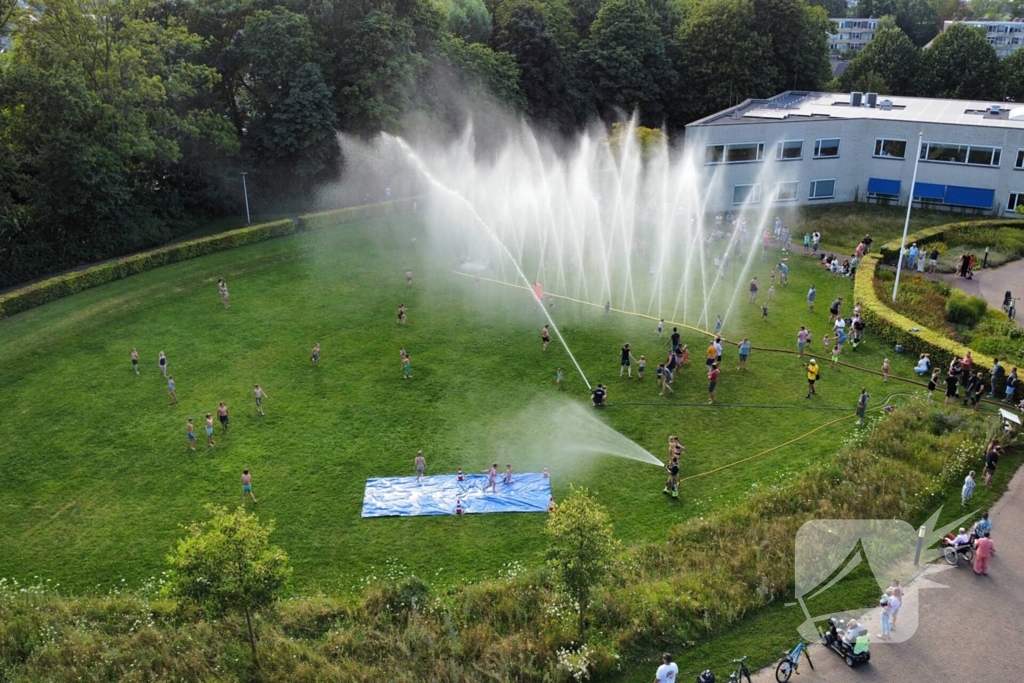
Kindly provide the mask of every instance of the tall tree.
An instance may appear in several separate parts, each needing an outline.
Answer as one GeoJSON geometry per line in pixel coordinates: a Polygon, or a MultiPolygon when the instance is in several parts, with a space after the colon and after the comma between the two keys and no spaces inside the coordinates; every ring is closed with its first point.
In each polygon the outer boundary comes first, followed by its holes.
{"type": "Polygon", "coordinates": [[[1019,49],[1001,61],[1001,67],[1003,72],[1002,79],[1005,91],[1004,99],[1008,98],[1013,101],[1019,103],[1024,102],[1024,50],[1019,49]]]}
{"type": "Polygon", "coordinates": [[[930,42],[937,35],[941,25],[935,5],[929,0],[901,0],[895,15],[897,25],[905,32],[915,45],[922,47],[930,42]]]}
{"type": "Polygon", "coordinates": [[[879,30],[873,39],[851,62],[840,77],[840,83],[843,91],[862,90],[865,83],[873,83],[878,88],[878,81],[870,78],[868,73],[874,73],[887,85],[888,91],[874,90],[898,95],[911,96],[919,92],[919,80],[922,69],[922,57],[921,52],[900,29],[893,27],[879,30]]]}
{"type": "Polygon", "coordinates": [[[993,47],[987,42],[984,29],[959,23],[953,25],[937,37],[923,53],[923,91],[931,97],[958,99],[990,99],[1000,97],[1003,89],[1000,82],[1002,74],[999,60],[993,47]]]}
{"type": "Polygon", "coordinates": [[[821,89],[832,73],[827,50],[827,38],[832,26],[827,13],[819,7],[809,7],[804,0],[752,0],[756,32],[770,39],[771,61],[777,71],[776,90],[797,89],[814,90],[821,89]]]}
{"type": "Polygon", "coordinates": [[[607,513],[585,488],[571,488],[570,493],[549,517],[547,531],[549,540],[548,557],[549,561],[578,610],[578,631],[582,639],[585,629],[585,617],[593,590],[605,577],[614,554],[616,543],[607,513]]]}
{"type": "Polygon", "coordinates": [[[686,84],[686,96],[676,99],[673,114],[673,126],[680,126],[750,97],[765,97],[775,93],[778,74],[771,57],[771,39],[757,33],[756,19],[751,0],[707,0],[694,7],[677,31],[678,69],[682,82],[686,84]],[[722,40],[723,32],[733,39],[722,40]]]}
{"type": "Polygon", "coordinates": [[[658,27],[650,17],[642,0],[608,0],[602,7],[591,28],[590,37],[581,44],[581,68],[597,110],[603,118],[612,119],[623,113],[629,114],[638,110],[645,125],[661,126],[667,114],[666,102],[670,99],[677,83],[677,74],[666,54],[665,45],[658,27]]]}
{"type": "Polygon", "coordinates": [[[526,110],[530,117],[539,122],[548,122],[567,132],[576,124],[580,97],[571,72],[569,59],[548,27],[541,9],[530,3],[513,0],[509,4],[515,5],[504,12],[505,21],[499,28],[495,38],[495,48],[514,57],[519,68],[521,88],[526,100],[526,110]]]}
{"type": "Polygon", "coordinates": [[[492,31],[492,18],[482,0],[449,0],[447,26],[450,33],[469,42],[487,43],[491,37],[492,31]]]}
{"type": "Polygon", "coordinates": [[[291,573],[285,551],[270,544],[269,538],[274,528],[273,522],[261,526],[257,517],[248,513],[240,506],[234,513],[213,505],[207,507],[212,519],[188,527],[188,535],[179,542],[175,550],[168,558],[171,568],[165,590],[169,595],[195,604],[212,616],[217,617],[232,612],[241,612],[245,618],[253,660],[258,666],[256,633],[252,621],[255,614],[273,604],[291,573]]]}
{"type": "Polygon", "coordinates": [[[820,7],[825,10],[830,18],[842,18],[847,16],[848,8],[846,0],[809,0],[808,5],[820,7]]]}

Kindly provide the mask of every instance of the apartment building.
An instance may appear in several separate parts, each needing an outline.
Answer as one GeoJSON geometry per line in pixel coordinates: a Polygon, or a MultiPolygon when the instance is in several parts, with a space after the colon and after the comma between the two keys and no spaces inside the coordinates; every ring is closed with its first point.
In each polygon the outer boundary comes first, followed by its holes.
{"type": "Polygon", "coordinates": [[[1024,203],[1024,106],[971,101],[888,96],[883,98],[873,93],[833,93],[788,91],[766,100],[749,100],[686,126],[686,146],[702,166],[700,177],[708,211],[723,211],[745,205],[834,203],[864,201],[906,205],[907,200],[928,207],[1009,216],[1024,203]],[[916,183],[910,188],[920,136],[920,164],[916,183]]]}
{"type": "Polygon", "coordinates": [[[961,23],[971,26],[979,27],[985,30],[987,40],[995,49],[1000,58],[1006,57],[1024,45],[1024,20],[1017,20],[1013,21],[944,21],[943,31],[947,30],[953,23],[961,23]]]}
{"type": "Polygon", "coordinates": [[[836,54],[860,51],[872,40],[878,28],[878,19],[848,18],[831,18],[837,27],[837,31],[828,35],[828,48],[831,53],[836,54]]]}

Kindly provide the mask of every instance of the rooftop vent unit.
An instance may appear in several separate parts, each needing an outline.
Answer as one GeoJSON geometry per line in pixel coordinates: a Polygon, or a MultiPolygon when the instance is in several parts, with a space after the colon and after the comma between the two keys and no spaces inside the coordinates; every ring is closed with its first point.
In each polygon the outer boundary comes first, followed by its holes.
{"type": "Polygon", "coordinates": [[[873,92],[868,92],[865,97],[866,99],[866,106],[870,108],[875,108],[877,104],[878,94],[873,92]]]}
{"type": "Polygon", "coordinates": [[[999,115],[1001,112],[1001,105],[997,104],[994,104],[989,107],[989,113],[993,115],[999,115]]]}
{"type": "Polygon", "coordinates": [[[862,100],[863,94],[860,92],[850,92],[850,107],[858,107],[862,106],[862,100]]]}
{"type": "Polygon", "coordinates": [[[886,99],[881,101],[877,104],[879,108],[884,111],[891,111],[893,106],[892,100],[886,99]]]}

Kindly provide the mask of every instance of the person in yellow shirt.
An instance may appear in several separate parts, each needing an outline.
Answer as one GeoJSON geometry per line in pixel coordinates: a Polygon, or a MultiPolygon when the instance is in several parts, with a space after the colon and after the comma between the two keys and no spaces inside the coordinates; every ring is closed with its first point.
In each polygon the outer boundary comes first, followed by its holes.
{"type": "Polygon", "coordinates": [[[804,367],[807,373],[808,387],[808,392],[805,398],[810,398],[811,395],[816,393],[815,390],[815,382],[818,378],[819,374],[819,368],[814,358],[812,358],[804,367]]]}
{"type": "Polygon", "coordinates": [[[718,355],[718,350],[714,342],[711,342],[706,352],[706,365],[710,371],[712,365],[717,361],[718,355]]]}

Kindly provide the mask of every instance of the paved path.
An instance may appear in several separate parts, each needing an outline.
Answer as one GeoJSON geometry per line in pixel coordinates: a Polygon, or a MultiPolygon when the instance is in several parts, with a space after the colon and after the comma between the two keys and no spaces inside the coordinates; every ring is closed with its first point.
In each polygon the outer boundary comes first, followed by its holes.
{"type": "MultiPolygon", "coordinates": [[[[810,651],[815,670],[802,663],[799,675],[791,679],[800,683],[928,683],[932,681],[947,683],[977,683],[983,681],[1024,681],[1024,468],[1020,468],[1005,494],[991,511],[997,553],[990,563],[990,576],[978,576],[965,564],[932,575],[929,580],[949,587],[908,591],[907,603],[901,611],[901,618],[916,595],[919,605],[919,623],[915,633],[902,643],[878,641],[878,623],[870,624],[872,637],[870,662],[854,669],[849,669],[835,653],[815,644],[810,651]]],[[[774,669],[754,677],[755,683],[774,681],[774,669]]]]}
{"type": "MultiPolygon", "coordinates": [[[[971,281],[952,274],[942,274],[934,276],[971,295],[979,296],[985,299],[991,307],[997,310],[1001,310],[1005,292],[1010,291],[1016,296],[1024,299],[1024,258],[1003,265],[997,268],[993,268],[976,271],[971,281]]],[[[1019,315],[1017,324],[1022,324],[1019,315]]],[[[1023,674],[1020,680],[1024,680],[1023,674]]]]}

